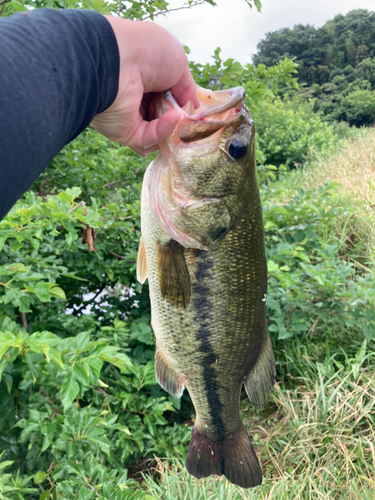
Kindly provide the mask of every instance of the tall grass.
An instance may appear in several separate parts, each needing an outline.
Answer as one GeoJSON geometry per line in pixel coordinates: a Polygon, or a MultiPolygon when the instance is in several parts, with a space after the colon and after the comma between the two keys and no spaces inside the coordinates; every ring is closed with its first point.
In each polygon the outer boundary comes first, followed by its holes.
{"type": "Polygon", "coordinates": [[[351,372],[344,375],[340,370],[331,377],[324,377],[318,367],[316,380],[305,378],[306,385],[297,387],[293,390],[282,390],[277,386],[266,407],[255,416],[251,417],[253,410],[244,409],[244,419],[252,438],[265,475],[263,485],[255,490],[245,490],[234,486],[224,479],[212,477],[200,480],[191,477],[186,471],[182,463],[158,461],[156,475],[144,477],[149,495],[162,500],[267,500],[358,499],[371,500],[375,499],[375,377],[364,370],[356,379],[351,372]]]}
{"type": "Polygon", "coordinates": [[[341,193],[350,197],[355,202],[365,202],[369,209],[375,209],[375,129],[366,129],[366,131],[360,135],[354,140],[350,139],[342,143],[336,152],[323,159],[307,170],[307,179],[309,183],[309,187],[317,187],[325,183],[328,179],[336,181],[341,185],[338,188],[341,193]]]}
{"type": "Polygon", "coordinates": [[[272,187],[280,203],[286,202],[301,188],[317,190],[329,181],[336,182],[336,206],[343,206],[347,209],[344,214],[336,218],[329,227],[330,232],[333,227],[335,239],[348,248],[348,259],[365,266],[364,270],[375,265],[375,129],[360,129],[355,138],[338,141],[336,146],[330,149],[330,153],[324,155],[306,168],[289,173],[272,187]]]}

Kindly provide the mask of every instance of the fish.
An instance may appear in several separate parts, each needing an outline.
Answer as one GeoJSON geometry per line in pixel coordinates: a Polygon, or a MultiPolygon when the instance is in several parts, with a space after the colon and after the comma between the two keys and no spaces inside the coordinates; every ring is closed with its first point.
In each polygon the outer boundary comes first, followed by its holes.
{"type": "Polygon", "coordinates": [[[180,398],[186,387],[194,405],[196,416],[186,460],[186,468],[191,475],[200,478],[222,474],[232,483],[247,489],[262,484],[262,470],[240,415],[240,395],[243,384],[252,405],[259,409],[273,389],[275,378],[275,363],[265,315],[265,302],[267,290],[267,270],[261,200],[256,173],[254,123],[244,103],[245,93],[243,87],[214,91],[196,87],[201,105],[195,111],[191,101],[181,108],[170,91],[156,95],[152,104],[155,116],[159,117],[171,109],[178,109],[182,116],[171,136],[159,145],[159,153],[147,169],[143,180],[141,200],[141,233],[137,261],[137,278],[142,284],[148,278],[151,307],[151,324],[156,337],[155,370],[156,380],[162,388],[175,398],[180,398]]]}

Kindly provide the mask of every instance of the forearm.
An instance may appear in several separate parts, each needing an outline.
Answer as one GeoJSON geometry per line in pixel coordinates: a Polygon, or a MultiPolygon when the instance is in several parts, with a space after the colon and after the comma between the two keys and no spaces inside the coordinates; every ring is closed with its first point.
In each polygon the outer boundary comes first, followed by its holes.
{"type": "Polygon", "coordinates": [[[27,189],[58,152],[90,123],[96,114],[102,112],[112,104],[117,95],[119,78],[119,54],[115,35],[108,21],[102,15],[88,11],[56,11],[42,9],[0,20],[0,220],[12,205],[27,189]]]}

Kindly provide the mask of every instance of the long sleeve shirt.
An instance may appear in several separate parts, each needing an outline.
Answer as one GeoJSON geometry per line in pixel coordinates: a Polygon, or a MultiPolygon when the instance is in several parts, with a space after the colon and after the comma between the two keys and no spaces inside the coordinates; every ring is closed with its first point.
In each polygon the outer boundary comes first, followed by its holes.
{"type": "Polygon", "coordinates": [[[117,97],[119,78],[119,52],[115,35],[110,24],[104,16],[92,11],[41,9],[26,13],[20,13],[0,20],[0,221],[11,207],[63,147],[83,131],[97,114],[106,110],[117,97]]]}

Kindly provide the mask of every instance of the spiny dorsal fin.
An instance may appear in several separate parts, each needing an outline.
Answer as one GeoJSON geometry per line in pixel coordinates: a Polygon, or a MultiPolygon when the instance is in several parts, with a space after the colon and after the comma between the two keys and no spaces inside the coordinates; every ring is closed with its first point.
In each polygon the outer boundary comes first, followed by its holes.
{"type": "Polygon", "coordinates": [[[172,305],[177,308],[182,307],[186,308],[190,300],[190,278],[181,245],[174,240],[170,240],[167,244],[162,244],[158,242],[156,247],[159,284],[162,297],[172,305]]]}
{"type": "Polygon", "coordinates": [[[143,239],[142,235],[139,242],[139,245],[137,259],[137,279],[140,283],[144,283],[148,276],[145,248],[143,240],[143,239]]]}
{"type": "Polygon", "coordinates": [[[244,380],[245,389],[249,398],[251,403],[258,409],[262,406],[267,399],[270,393],[272,392],[275,381],[276,372],[271,340],[266,326],[266,333],[262,348],[254,367],[249,373],[244,380]]]}
{"type": "Polygon", "coordinates": [[[157,348],[155,355],[155,373],[156,379],[159,385],[166,391],[171,395],[176,398],[180,398],[182,396],[184,389],[184,385],[183,381],[179,378],[175,371],[169,366],[160,350],[157,348]]]}

